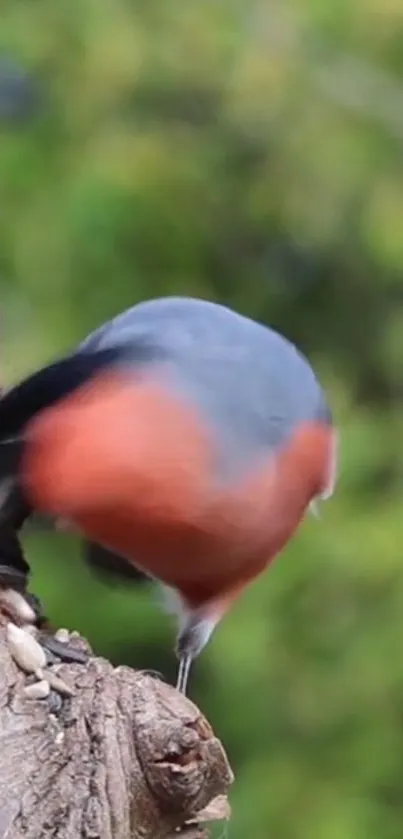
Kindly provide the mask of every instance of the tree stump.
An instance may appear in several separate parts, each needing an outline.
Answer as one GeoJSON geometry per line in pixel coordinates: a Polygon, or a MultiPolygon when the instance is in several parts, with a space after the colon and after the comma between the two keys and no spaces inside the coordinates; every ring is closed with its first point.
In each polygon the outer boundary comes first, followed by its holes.
{"type": "MultiPolygon", "coordinates": [[[[5,630],[0,627],[0,839],[164,839],[179,835],[185,839],[201,839],[206,836],[204,822],[228,818],[229,810],[226,795],[233,776],[223,747],[198,709],[172,687],[149,675],[123,667],[114,668],[107,660],[90,656],[87,664],[56,664],[52,668],[74,691],[74,697],[64,699],[60,707],[52,712],[46,700],[28,698],[23,694],[28,678],[16,665],[10,655],[5,630]]],[[[86,642],[74,633],[74,643],[88,650],[86,642]]]]}

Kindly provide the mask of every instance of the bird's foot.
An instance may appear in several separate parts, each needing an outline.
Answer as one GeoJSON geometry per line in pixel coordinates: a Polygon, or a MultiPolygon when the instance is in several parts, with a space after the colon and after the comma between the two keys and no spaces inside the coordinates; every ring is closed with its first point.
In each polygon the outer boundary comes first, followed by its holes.
{"type": "Polygon", "coordinates": [[[26,591],[23,581],[16,577],[15,573],[6,568],[4,573],[0,565],[0,624],[6,625],[7,640],[11,655],[15,662],[27,675],[27,682],[23,689],[24,695],[28,698],[46,700],[49,710],[53,713],[57,713],[62,709],[64,698],[73,696],[74,692],[58,675],[55,666],[64,662],[84,664],[88,661],[88,653],[73,644],[67,630],[59,629],[55,634],[51,633],[39,599],[34,595],[26,591]]]}
{"type": "MultiPolygon", "coordinates": [[[[34,595],[26,591],[13,571],[10,575],[10,579],[3,573],[3,569],[0,565],[0,623],[4,625],[10,621],[18,627],[22,628],[35,637],[38,642],[45,650],[50,663],[67,662],[86,663],[89,657],[87,653],[70,643],[70,637],[67,630],[58,630],[55,634],[51,634],[48,627],[48,621],[43,611],[40,600],[34,595]]],[[[8,573],[10,569],[5,569],[8,573]]]]}

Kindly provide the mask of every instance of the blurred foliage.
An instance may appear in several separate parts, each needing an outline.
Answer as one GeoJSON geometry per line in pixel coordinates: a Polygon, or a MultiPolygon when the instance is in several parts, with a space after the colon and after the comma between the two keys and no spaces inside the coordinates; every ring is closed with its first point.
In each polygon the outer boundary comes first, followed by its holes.
{"type": "MultiPolygon", "coordinates": [[[[4,377],[10,382],[67,348],[107,317],[145,297],[173,293],[195,294],[227,303],[284,331],[311,356],[328,390],[342,431],[341,472],[338,493],[323,509],[322,521],[307,521],[280,561],[243,599],[223,623],[195,668],[191,691],[226,744],[236,772],[229,839],[268,839],[401,839],[403,813],[403,664],[399,657],[403,629],[402,500],[403,211],[403,4],[397,0],[318,2],[243,0],[205,0],[201,3],[172,0],[35,0],[2,0],[0,38],[0,270],[4,377]]],[[[35,584],[55,622],[84,630],[98,652],[139,666],[159,668],[173,679],[172,627],[149,591],[107,590],[83,569],[75,541],[63,535],[27,534],[27,547],[35,572],[35,584]]]]}

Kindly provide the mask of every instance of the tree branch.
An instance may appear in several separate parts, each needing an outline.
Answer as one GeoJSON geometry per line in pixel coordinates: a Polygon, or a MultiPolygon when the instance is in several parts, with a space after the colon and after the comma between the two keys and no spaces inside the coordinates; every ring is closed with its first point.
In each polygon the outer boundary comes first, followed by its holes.
{"type": "MultiPolygon", "coordinates": [[[[46,700],[27,698],[24,693],[27,677],[12,660],[3,626],[0,635],[0,839],[136,839],[171,839],[178,829],[186,839],[201,839],[206,835],[200,825],[205,821],[228,818],[227,791],[233,777],[224,749],[197,708],[170,686],[152,677],[125,667],[115,668],[105,660],[91,656],[87,664],[55,664],[51,669],[75,690],[73,698],[64,698],[61,708],[51,712],[46,700]]],[[[74,633],[73,643],[88,650],[86,642],[74,633]]]]}

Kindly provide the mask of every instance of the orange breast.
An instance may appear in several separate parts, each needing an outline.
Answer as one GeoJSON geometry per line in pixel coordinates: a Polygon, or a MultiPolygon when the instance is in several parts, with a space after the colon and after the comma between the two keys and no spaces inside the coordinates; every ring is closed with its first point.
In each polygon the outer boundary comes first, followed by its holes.
{"type": "Polygon", "coordinates": [[[89,537],[114,549],[140,565],[153,575],[180,590],[194,606],[237,588],[258,574],[286,543],[298,526],[309,502],[320,488],[328,455],[329,433],[327,429],[314,425],[301,428],[286,447],[235,486],[220,487],[216,481],[214,440],[196,412],[156,381],[128,378],[117,374],[99,377],[34,420],[28,430],[29,442],[23,464],[24,481],[29,496],[36,508],[72,522],[89,537]]]}

